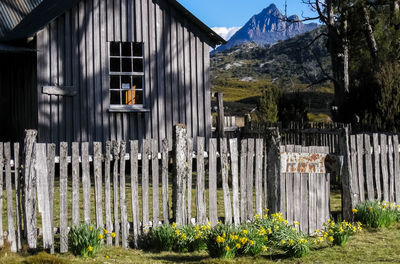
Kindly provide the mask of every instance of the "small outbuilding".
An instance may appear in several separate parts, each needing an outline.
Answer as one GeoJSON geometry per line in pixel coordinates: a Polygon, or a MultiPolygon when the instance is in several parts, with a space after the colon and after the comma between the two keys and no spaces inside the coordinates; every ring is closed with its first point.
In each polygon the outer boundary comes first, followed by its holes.
{"type": "Polygon", "coordinates": [[[210,77],[209,54],[210,48],[226,42],[175,0],[20,0],[15,1],[0,1],[0,125],[0,141],[21,141],[25,129],[38,129],[38,142],[54,143],[65,142],[84,142],[154,138],[160,140],[172,137],[173,124],[185,123],[191,137],[209,137],[211,133],[210,77]]]}

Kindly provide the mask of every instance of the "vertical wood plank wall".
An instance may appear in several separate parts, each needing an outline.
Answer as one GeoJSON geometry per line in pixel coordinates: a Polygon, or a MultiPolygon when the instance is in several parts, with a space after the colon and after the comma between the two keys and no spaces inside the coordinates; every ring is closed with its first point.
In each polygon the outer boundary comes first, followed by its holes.
{"type": "Polygon", "coordinates": [[[123,140],[156,138],[160,147],[162,138],[172,139],[172,125],[183,122],[188,126],[189,136],[194,138],[198,136],[209,137],[211,133],[210,108],[209,61],[209,39],[199,29],[166,1],[154,0],[84,0],[51,23],[37,34],[38,58],[37,62],[38,78],[37,89],[39,142],[61,142],[123,140]],[[150,112],[109,113],[108,41],[131,41],[144,43],[145,106],[150,112]],[[43,85],[62,86],[74,86],[78,94],[72,97],[42,94],[43,85]]]}

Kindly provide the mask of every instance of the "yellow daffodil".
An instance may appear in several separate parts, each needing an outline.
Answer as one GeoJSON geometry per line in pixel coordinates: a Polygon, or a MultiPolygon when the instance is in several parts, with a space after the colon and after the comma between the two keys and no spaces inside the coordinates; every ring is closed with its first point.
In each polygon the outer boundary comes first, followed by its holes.
{"type": "Polygon", "coordinates": [[[109,259],[109,256],[107,255],[104,257],[107,259],[109,259]]]}
{"type": "Polygon", "coordinates": [[[328,239],[330,242],[333,242],[334,240],[333,236],[329,236],[328,239]]]}
{"type": "Polygon", "coordinates": [[[112,239],[113,238],[117,237],[116,236],[116,235],[113,231],[111,234],[112,239]]]}
{"type": "Polygon", "coordinates": [[[281,240],[280,244],[281,242],[281,245],[284,245],[286,243],[285,240],[281,240]]]}
{"type": "Polygon", "coordinates": [[[177,226],[178,225],[174,222],[172,225],[173,228],[176,228],[177,226]]]}
{"type": "Polygon", "coordinates": [[[181,237],[182,240],[186,240],[187,237],[186,234],[182,234],[181,237]]]}
{"type": "Polygon", "coordinates": [[[245,235],[249,234],[248,233],[248,230],[245,229],[241,232],[245,235]]]}
{"type": "Polygon", "coordinates": [[[263,250],[264,252],[268,250],[268,247],[267,246],[263,246],[262,248],[262,252],[263,250]]]}
{"type": "Polygon", "coordinates": [[[104,234],[108,234],[108,230],[106,229],[103,230],[104,234]]]}
{"type": "Polygon", "coordinates": [[[226,240],[220,236],[217,236],[216,241],[218,243],[222,243],[226,240]]]}
{"type": "Polygon", "coordinates": [[[358,211],[357,209],[352,209],[352,212],[356,214],[358,211]]]}
{"type": "Polygon", "coordinates": [[[178,230],[176,230],[175,233],[178,237],[180,235],[180,231],[178,230]]]}
{"type": "Polygon", "coordinates": [[[98,237],[99,240],[102,240],[103,239],[103,235],[101,234],[99,234],[98,237]]]}
{"type": "Polygon", "coordinates": [[[294,242],[291,238],[288,242],[288,243],[291,247],[294,243],[294,242]]]}
{"type": "Polygon", "coordinates": [[[92,252],[93,251],[93,247],[91,246],[90,246],[87,248],[89,252],[92,252]]]}
{"type": "Polygon", "coordinates": [[[91,225],[89,228],[90,231],[93,231],[93,227],[91,225]]]}
{"type": "Polygon", "coordinates": [[[241,247],[241,246],[238,242],[236,245],[237,250],[238,249],[242,248],[241,247]]]}
{"type": "Polygon", "coordinates": [[[249,240],[249,243],[250,245],[254,245],[254,241],[253,240],[249,240]]]}
{"type": "Polygon", "coordinates": [[[372,212],[373,210],[373,208],[371,207],[369,207],[369,212],[372,212]]]}
{"type": "Polygon", "coordinates": [[[225,250],[228,251],[230,250],[230,247],[229,246],[225,246],[225,250]]]}

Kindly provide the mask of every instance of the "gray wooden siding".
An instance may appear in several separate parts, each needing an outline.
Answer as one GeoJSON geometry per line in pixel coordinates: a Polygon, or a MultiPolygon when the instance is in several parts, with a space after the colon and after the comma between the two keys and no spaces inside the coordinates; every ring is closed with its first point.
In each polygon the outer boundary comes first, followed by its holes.
{"type": "Polygon", "coordinates": [[[208,38],[194,25],[183,17],[165,1],[157,0],[83,0],[71,10],[54,21],[37,34],[38,60],[38,99],[39,141],[44,142],[57,142],[123,140],[148,138],[158,138],[160,147],[163,138],[172,138],[172,128],[175,123],[186,123],[191,137],[210,136],[211,129],[210,116],[209,53],[208,38]],[[149,112],[109,113],[108,41],[131,41],[144,43],[145,105],[149,112]],[[72,86],[77,90],[77,95],[72,97],[42,94],[43,85],[72,86]]]}

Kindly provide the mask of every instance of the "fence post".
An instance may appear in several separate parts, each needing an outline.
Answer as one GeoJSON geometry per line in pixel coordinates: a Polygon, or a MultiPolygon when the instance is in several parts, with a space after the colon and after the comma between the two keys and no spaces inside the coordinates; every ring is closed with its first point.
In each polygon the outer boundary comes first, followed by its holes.
{"type": "Polygon", "coordinates": [[[225,126],[224,118],[224,114],[223,97],[223,93],[217,93],[218,111],[218,117],[217,124],[218,136],[219,138],[223,138],[225,137],[224,124],[225,126]]]}
{"type": "Polygon", "coordinates": [[[355,200],[353,194],[354,196],[353,184],[352,177],[353,177],[350,164],[349,129],[346,127],[340,130],[339,137],[339,141],[340,151],[343,156],[342,179],[342,208],[343,218],[348,221],[352,221],[353,217],[352,208],[354,208],[355,204],[353,204],[355,200]]]}
{"type": "Polygon", "coordinates": [[[36,185],[36,178],[34,174],[34,166],[35,156],[33,152],[34,148],[34,144],[36,143],[37,131],[35,130],[26,130],[25,133],[24,145],[23,160],[24,167],[23,174],[24,179],[23,194],[24,222],[24,233],[27,239],[29,249],[36,249],[37,245],[36,215],[36,205],[35,201],[36,191],[35,193],[36,185]]]}
{"type": "Polygon", "coordinates": [[[174,141],[173,145],[174,155],[174,163],[173,186],[173,217],[178,225],[181,225],[185,223],[184,206],[184,200],[185,191],[183,183],[186,175],[186,158],[187,154],[186,145],[186,139],[187,131],[186,126],[182,124],[174,125],[174,141]]]}
{"type": "Polygon", "coordinates": [[[279,129],[275,127],[271,132],[268,142],[267,165],[268,163],[268,206],[272,213],[280,212],[284,213],[284,204],[281,203],[281,176],[280,169],[281,171],[280,164],[280,138],[279,129]]]}

